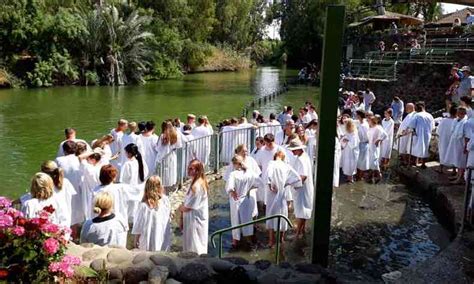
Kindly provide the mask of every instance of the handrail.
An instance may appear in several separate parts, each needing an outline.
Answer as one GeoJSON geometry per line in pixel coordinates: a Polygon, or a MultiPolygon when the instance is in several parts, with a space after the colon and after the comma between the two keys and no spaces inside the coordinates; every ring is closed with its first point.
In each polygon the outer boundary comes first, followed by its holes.
{"type": "Polygon", "coordinates": [[[219,240],[218,257],[222,259],[222,234],[226,232],[241,228],[246,226],[255,224],[261,222],[277,218],[278,220],[277,224],[276,241],[276,257],[275,255],[276,264],[279,264],[280,250],[280,228],[281,218],[283,218],[288,224],[291,229],[293,226],[292,222],[284,215],[280,214],[275,214],[277,215],[273,215],[261,218],[248,222],[231,227],[226,228],[219,230],[215,232],[211,235],[211,241],[213,248],[217,248],[214,240],[217,234],[219,236],[219,240]]]}

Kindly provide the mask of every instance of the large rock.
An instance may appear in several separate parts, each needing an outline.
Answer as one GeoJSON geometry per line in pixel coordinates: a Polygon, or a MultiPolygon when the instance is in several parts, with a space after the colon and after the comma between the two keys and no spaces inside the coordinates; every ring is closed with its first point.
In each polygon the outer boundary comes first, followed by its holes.
{"type": "Polygon", "coordinates": [[[123,273],[122,269],[115,267],[111,267],[113,268],[108,269],[109,280],[116,279],[122,281],[124,276],[123,273]]]}
{"type": "Polygon", "coordinates": [[[266,284],[272,284],[276,283],[279,278],[278,275],[277,275],[273,273],[263,273],[257,277],[257,283],[266,284]]]}
{"type": "Polygon", "coordinates": [[[237,265],[245,265],[249,264],[249,261],[244,258],[240,257],[224,257],[222,259],[230,262],[237,265]]]}
{"type": "Polygon", "coordinates": [[[235,266],[234,264],[228,261],[220,259],[211,259],[211,257],[208,261],[212,269],[218,273],[226,273],[232,270],[235,266]]]}
{"type": "Polygon", "coordinates": [[[157,254],[150,256],[150,259],[155,265],[168,267],[169,273],[169,277],[174,278],[178,273],[178,266],[177,266],[175,261],[170,257],[158,254],[157,254]]]}
{"type": "Polygon", "coordinates": [[[140,282],[143,281],[147,281],[148,277],[149,269],[145,267],[137,266],[131,266],[133,267],[129,267],[124,270],[124,277],[125,283],[135,284],[140,282]]]}
{"type": "Polygon", "coordinates": [[[102,258],[98,259],[96,259],[91,262],[90,264],[90,268],[97,272],[103,271],[103,270],[107,269],[107,264],[106,259],[102,258]]]}
{"type": "Polygon", "coordinates": [[[392,272],[386,273],[382,275],[382,279],[384,282],[385,283],[397,283],[398,281],[402,276],[402,272],[398,271],[394,271],[392,272]]]}
{"type": "Polygon", "coordinates": [[[185,283],[191,282],[198,283],[202,282],[212,277],[211,272],[205,264],[192,262],[187,264],[181,269],[177,278],[179,280],[185,283]]]}
{"type": "Polygon", "coordinates": [[[254,264],[257,269],[261,270],[265,270],[271,266],[271,262],[267,260],[257,260],[254,264]]]}
{"type": "Polygon", "coordinates": [[[301,263],[299,263],[295,265],[295,269],[300,272],[304,273],[317,274],[322,273],[320,272],[324,269],[320,266],[315,264],[301,263]]]}
{"type": "Polygon", "coordinates": [[[177,254],[179,258],[188,259],[193,259],[199,256],[196,252],[181,252],[177,254]]]}
{"type": "Polygon", "coordinates": [[[141,263],[142,262],[148,259],[149,258],[149,254],[145,252],[141,252],[143,253],[138,253],[133,259],[132,263],[135,264],[141,263]]]}
{"type": "Polygon", "coordinates": [[[86,251],[82,255],[82,260],[85,261],[90,261],[95,259],[99,256],[107,251],[107,249],[101,248],[97,248],[86,251]]]}
{"type": "Polygon", "coordinates": [[[151,284],[164,284],[166,281],[168,277],[169,271],[167,267],[163,266],[157,266],[151,270],[148,274],[148,282],[151,284]]]}
{"type": "Polygon", "coordinates": [[[115,264],[119,264],[124,262],[131,261],[133,256],[133,252],[132,254],[129,250],[123,249],[117,249],[113,248],[107,255],[107,258],[108,262],[115,264]]]}

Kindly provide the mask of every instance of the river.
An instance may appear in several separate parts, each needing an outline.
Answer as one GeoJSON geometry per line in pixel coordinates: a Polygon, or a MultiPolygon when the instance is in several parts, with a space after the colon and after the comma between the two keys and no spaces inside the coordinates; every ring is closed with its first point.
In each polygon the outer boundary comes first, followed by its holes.
{"type": "MultiPolygon", "coordinates": [[[[179,117],[184,120],[187,114],[207,115],[214,125],[220,120],[241,114],[242,107],[253,98],[266,95],[278,89],[288,76],[294,76],[296,71],[267,67],[263,67],[241,72],[205,73],[186,75],[181,79],[150,82],[142,86],[104,87],[60,87],[41,89],[16,89],[0,90],[0,189],[0,194],[16,198],[28,190],[30,177],[38,170],[42,161],[55,158],[59,143],[64,139],[64,127],[75,127],[78,133],[78,137],[90,141],[108,133],[120,117],[136,121],[153,120],[159,125],[164,119],[179,117]]],[[[266,112],[281,110],[283,104],[301,105],[307,100],[314,100],[318,89],[310,87],[297,87],[269,105],[266,112]]]]}

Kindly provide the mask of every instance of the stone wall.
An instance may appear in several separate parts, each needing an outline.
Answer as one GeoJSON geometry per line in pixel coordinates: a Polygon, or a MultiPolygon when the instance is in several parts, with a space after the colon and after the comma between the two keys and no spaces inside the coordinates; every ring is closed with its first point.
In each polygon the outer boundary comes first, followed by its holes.
{"type": "Polygon", "coordinates": [[[276,265],[267,260],[259,260],[252,264],[243,258],[231,257],[220,259],[189,252],[174,253],[156,252],[149,252],[138,250],[129,250],[111,246],[103,247],[91,244],[84,244],[80,245],[70,244],[67,253],[81,258],[82,264],[100,273],[107,271],[109,283],[151,283],[155,284],[162,283],[225,283],[229,284],[238,283],[336,283],[336,276],[331,272],[316,265],[308,264],[297,264],[283,263],[276,265]]]}

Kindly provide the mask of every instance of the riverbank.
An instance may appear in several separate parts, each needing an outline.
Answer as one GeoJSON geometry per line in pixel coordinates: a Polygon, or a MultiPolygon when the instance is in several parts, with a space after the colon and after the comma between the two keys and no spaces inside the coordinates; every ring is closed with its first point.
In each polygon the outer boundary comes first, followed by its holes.
{"type": "Polygon", "coordinates": [[[439,168],[438,162],[431,162],[427,164],[427,169],[402,168],[398,168],[397,171],[404,183],[412,185],[413,190],[424,196],[431,204],[434,211],[437,216],[455,236],[454,241],[445,249],[433,258],[413,267],[401,270],[401,274],[392,275],[393,283],[473,283],[474,279],[474,232],[470,231],[466,231],[462,234],[458,234],[462,222],[464,206],[464,186],[458,185],[450,185],[447,175],[441,174],[435,171],[439,168]]]}

